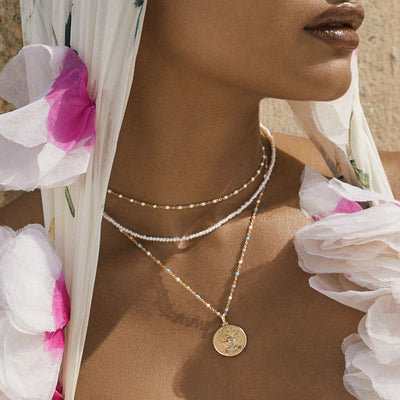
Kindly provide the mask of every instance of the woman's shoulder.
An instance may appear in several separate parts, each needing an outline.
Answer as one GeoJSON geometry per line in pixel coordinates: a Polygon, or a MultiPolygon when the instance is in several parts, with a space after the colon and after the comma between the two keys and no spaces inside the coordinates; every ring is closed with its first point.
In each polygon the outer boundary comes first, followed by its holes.
{"type": "Polygon", "coordinates": [[[310,167],[321,174],[328,177],[332,177],[332,174],[321,155],[310,139],[303,137],[279,133],[275,133],[273,134],[276,147],[301,163],[310,167]]]}
{"type": "MultiPolygon", "coordinates": [[[[312,168],[324,176],[331,177],[332,175],[323,158],[310,139],[303,137],[278,133],[274,133],[274,138],[278,148],[302,163],[312,168]]],[[[395,151],[391,152],[387,151],[381,151],[380,156],[395,198],[400,199],[400,151],[395,151]]]]}
{"type": "Polygon", "coordinates": [[[400,200],[400,151],[396,151],[392,152],[384,151],[386,152],[380,152],[381,158],[393,192],[395,198],[400,200]]]}
{"type": "Polygon", "coordinates": [[[40,191],[36,189],[36,191],[24,193],[23,195],[0,209],[0,226],[5,225],[10,227],[16,230],[21,228],[28,224],[37,223],[43,224],[43,215],[41,201],[40,191]]]}

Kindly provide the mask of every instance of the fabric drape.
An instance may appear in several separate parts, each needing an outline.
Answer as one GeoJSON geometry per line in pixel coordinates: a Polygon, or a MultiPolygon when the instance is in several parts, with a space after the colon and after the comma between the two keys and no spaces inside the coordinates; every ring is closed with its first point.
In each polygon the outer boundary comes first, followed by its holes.
{"type": "Polygon", "coordinates": [[[73,1],[59,0],[26,1],[22,0],[21,5],[24,44],[41,43],[55,45],[68,44],[75,50],[88,67],[89,75],[88,89],[92,99],[96,99],[96,129],[97,135],[95,147],[87,173],[67,188],[76,212],[74,218],[66,201],[65,188],[43,190],[42,195],[46,229],[54,223],[56,248],[63,261],[65,278],[71,301],[71,319],[66,332],[66,344],[61,379],[64,387],[66,400],[73,400],[84,346],[97,265],[102,216],[107,186],[119,134],[130,90],[146,5],[143,1],[105,0],[73,1]]]}

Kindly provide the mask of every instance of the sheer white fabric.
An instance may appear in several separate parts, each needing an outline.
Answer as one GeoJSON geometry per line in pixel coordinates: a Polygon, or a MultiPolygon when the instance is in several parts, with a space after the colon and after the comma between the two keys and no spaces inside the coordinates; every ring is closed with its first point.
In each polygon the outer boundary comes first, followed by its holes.
{"type": "Polygon", "coordinates": [[[73,182],[77,176],[86,172],[95,139],[94,118],[95,107],[87,92],[87,70],[85,65],[71,48],[64,46],[50,46],[35,44],[23,48],[6,66],[0,76],[0,96],[18,108],[14,111],[0,115],[0,190],[32,190],[36,188],[53,188],[67,185],[73,182]]]}
{"type": "Polygon", "coordinates": [[[0,227],[0,398],[15,400],[51,400],[57,384],[64,346],[64,334],[62,330],[68,321],[69,313],[69,303],[61,267],[61,262],[48,240],[46,230],[41,225],[29,225],[17,232],[5,227],[0,227]]]}
{"type": "Polygon", "coordinates": [[[60,0],[56,2],[49,0],[39,2],[21,0],[22,17],[25,43],[65,44],[68,22],[71,18],[70,37],[71,47],[79,53],[89,70],[89,93],[96,102],[96,125],[97,137],[94,151],[87,174],[68,188],[76,211],[75,219],[71,214],[65,198],[64,188],[46,190],[42,192],[46,226],[49,227],[54,218],[56,248],[63,260],[65,278],[70,295],[72,312],[66,335],[66,349],[64,357],[62,378],[66,400],[73,400],[84,345],[97,265],[102,215],[108,181],[114,156],[119,132],[130,91],[134,67],[145,10],[145,4],[136,6],[134,1],[118,0],[74,1],[73,6],[71,1],[60,0]]]}
{"type": "Polygon", "coordinates": [[[301,192],[301,208],[316,222],[300,230],[296,235],[295,244],[298,254],[300,267],[307,272],[315,275],[310,278],[310,286],[321,293],[337,301],[366,313],[358,325],[358,334],[352,334],[343,341],[342,348],[345,355],[346,368],[344,375],[344,383],[347,390],[359,400],[400,400],[400,221],[400,202],[394,201],[384,195],[362,190],[335,180],[328,181],[311,170],[307,170],[301,192]],[[374,201],[377,205],[363,210],[356,202],[369,202],[374,201]]]}

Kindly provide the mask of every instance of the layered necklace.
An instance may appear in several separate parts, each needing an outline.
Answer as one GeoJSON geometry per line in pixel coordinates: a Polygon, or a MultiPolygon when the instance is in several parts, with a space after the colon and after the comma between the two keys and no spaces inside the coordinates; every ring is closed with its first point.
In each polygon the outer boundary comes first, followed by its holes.
{"type": "Polygon", "coordinates": [[[214,199],[185,205],[159,205],[154,203],[139,201],[109,189],[108,193],[121,199],[129,202],[133,205],[138,205],[142,207],[160,208],[166,210],[179,210],[196,208],[218,203],[233,197],[251,185],[264,168],[265,171],[262,182],[247,201],[234,212],[229,215],[210,228],[184,237],[153,237],[137,233],[125,227],[104,212],[104,218],[111,223],[127,238],[133,243],[147,256],[167,274],[179,284],[197,300],[201,302],[207,309],[220,318],[222,322],[222,326],[217,329],[213,336],[212,342],[216,351],[221,354],[229,357],[238,355],[243,351],[247,343],[247,338],[246,334],[242,328],[227,322],[227,317],[243,264],[258,210],[268,181],[275,163],[276,155],[276,149],[272,135],[266,127],[261,124],[260,125],[270,142],[271,154],[271,158],[268,166],[267,159],[264,146],[262,149],[262,159],[256,173],[244,184],[239,188],[229,193],[214,199]],[[206,300],[195,290],[188,285],[141,243],[136,239],[139,238],[150,241],[171,242],[192,240],[197,237],[202,236],[213,231],[237,215],[255,201],[255,205],[252,212],[236,269],[234,273],[231,286],[224,309],[220,311],[206,300]]]}

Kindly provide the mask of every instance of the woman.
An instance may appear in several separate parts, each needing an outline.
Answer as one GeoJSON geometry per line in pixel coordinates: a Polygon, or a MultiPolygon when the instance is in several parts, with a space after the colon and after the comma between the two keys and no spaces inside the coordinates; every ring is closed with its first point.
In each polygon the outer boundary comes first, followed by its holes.
{"type": "MultiPolygon", "coordinates": [[[[273,134],[279,147],[275,166],[258,211],[245,259],[227,320],[245,328],[249,344],[241,355],[227,358],[217,354],[211,344],[212,334],[221,325],[217,318],[150,259],[108,222],[103,223],[98,268],[83,361],[80,371],[75,399],[115,398],[124,399],[223,399],[227,398],[254,399],[351,399],[342,382],[344,364],[340,344],[344,337],[355,331],[362,314],[317,294],[308,287],[308,276],[299,269],[292,241],[296,232],[308,223],[298,205],[300,178],[306,164],[323,174],[331,174],[310,141],[273,134]]],[[[187,204],[217,197],[235,190],[257,170],[261,156],[260,147],[262,139],[271,163],[271,148],[260,136],[258,121],[258,102],[265,96],[297,100],[334,100],[345,93],[351,81],[350,60],[357,43],[356,30],[362,22],[363,12],[358,2],[316,0],[247,2],[245,10],[240,2],[171,2],[153,0],[148,2],[134,79],[108,188],[127,196],[156,204],[187,204]]],[[[223,309],[252,212],[252,208],[210,234],[198,239],[176,243],[142,242],[157,258],[218,309],[223,309]]],[[[123,226],[148,235],[177,237],[205,229],[238,208],[253,192],[245,189],[232,199],[208,207],[182,211],[156,210],[127,202],[109,194],[105,203],[105,211],[123,226]]],[[[8,206],[1,214],[1,223],[16,228],[32,222],[32,215],[41,223],[38,193],[33,193],[8,206]]],[[[390,182],[398,182],[395,153],[385,156],[390,182]]],[[[393,186],[395,197],[399,198],[399,186],[393,186]]]]}

